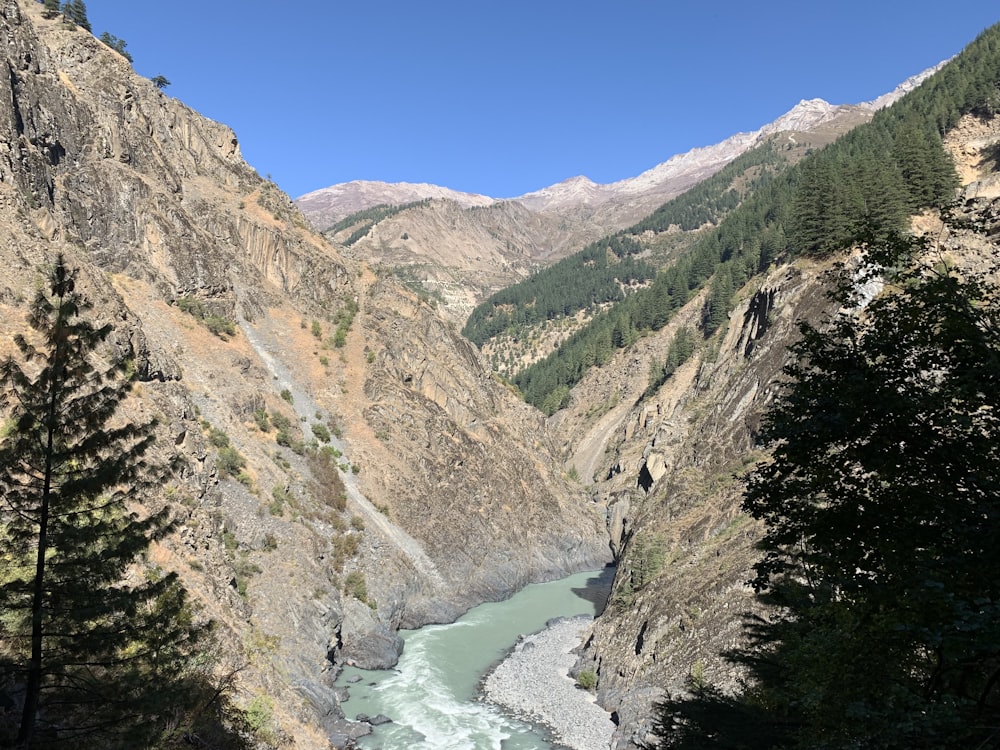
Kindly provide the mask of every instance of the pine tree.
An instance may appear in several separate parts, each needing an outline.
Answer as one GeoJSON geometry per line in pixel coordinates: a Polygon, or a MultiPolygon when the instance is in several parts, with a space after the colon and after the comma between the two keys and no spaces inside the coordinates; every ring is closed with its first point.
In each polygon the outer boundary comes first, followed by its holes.
{"type": "Polygon", "coordinates": [[[43,16],[50,19],[56,17],[60,12],[60,4],[59,0],[44,0],[43,16]]]}
{"type": "Polygon", "coordinates": [[[95,326],[81,317],[91,306],[75,288],[75,277],[60,254],[51,275],[51,296],[39,290],[27,320],[34,334],[14,337],[21,361],[8,357],[0,366],[0,406],[9,417],[0,445],[0,671],[0,684],[24,693],[23,708],[16,741],[22,747],[64,743],[75,748],[99,738],[102,746],[144,746],[160,727],[154,717],[186,705],[178,690],[201,630],[194,625],[185,595],[174,576],[148,569],[139,584],[124,581],[154,537],[168,528],[165,512],[141,518],[126,507],[161,474],[144,460],[153,440],[153,423],[133,424],[118,414],[130,391],[129,362],[119,358],[101,362],[102,346],[113,329],[110,324],[95,326]]]}
{"type": "Polygon", "coordinates": [[[91,26],[87,16],[87,12],[85,4],[82,0],[67,0],[63,5],[63,12],[69,20],[88,31],[91,31],[91,26]]]}

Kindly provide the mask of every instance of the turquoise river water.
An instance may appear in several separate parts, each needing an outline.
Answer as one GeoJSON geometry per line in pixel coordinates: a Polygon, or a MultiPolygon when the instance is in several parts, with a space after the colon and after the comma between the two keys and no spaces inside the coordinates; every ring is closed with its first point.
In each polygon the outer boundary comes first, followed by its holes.
{"type": "Polygon", "coordinates": [[[561,747],[548,740],[545,728],[523,722],[478,699],[478,685],[485,674],[509,652],[519,636],[541,631],[548,620],[561,616],[594,615],[602,608],[610,585],[611,569],[581,573],[557,581],[530,585],[506,601],[479,605],[454,623],[401,632],[405,645],[397,666],[393,670],[369,671],[346,667],[336,683],[348,688],[350,697],[343,705],[344,714],[353,720],[359,713],[388,716],[392,722],[374,728],[374,733],[357,741],[362,748],[385,750],[548,750],[561,747]]]}

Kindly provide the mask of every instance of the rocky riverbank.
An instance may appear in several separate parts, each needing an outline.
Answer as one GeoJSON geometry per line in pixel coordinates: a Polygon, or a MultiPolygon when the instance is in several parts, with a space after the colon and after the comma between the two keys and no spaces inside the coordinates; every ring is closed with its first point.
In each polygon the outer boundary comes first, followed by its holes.
{"type": "Polygon", "coordinates": [[[608,712],[596,704],[592,694],[577,687],[575,681],[567,675],[577,659],[572,650],[579,647],[592,618],[588,617],[555,619],[544,631],[520,639],[509,656],[486,676],[482,687],[485,700],[495,704],[518,716],[551,727],[556,741],[574,750],[608,750],[615,727],[608,712]]]}

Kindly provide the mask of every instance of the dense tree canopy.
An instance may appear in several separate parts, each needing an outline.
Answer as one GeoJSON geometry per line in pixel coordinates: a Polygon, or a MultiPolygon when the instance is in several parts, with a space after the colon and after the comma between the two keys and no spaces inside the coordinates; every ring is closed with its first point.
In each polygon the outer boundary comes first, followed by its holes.
{"type": "Polygon", "coordinates": [[[924,249],[924,242],[897,237],[869,249],[865,265],[841,287],[837,298],[846,308],[824,330],[804,324],[785,388],[766,418],[762,439],[774,453],[750,475],[743,509],[767,525],[753,586],[772,608],[768,616],[748,624],[749,646],[728,656],[748,668],[750,680],[742,695],[727,698],[705,685],[693,686],[694,697],[669,701],[662,706],[659,730],[664,747],[859,748],[948,748],[993,747],[1000,743],[1000,562],[1000,364],[1000,289],[984,275],[951,269],[944,261],[912,265],[911,251],[924,249]],[[887,276],[891,286],[861,312],[851,290],[877,272],[887,276]]]}

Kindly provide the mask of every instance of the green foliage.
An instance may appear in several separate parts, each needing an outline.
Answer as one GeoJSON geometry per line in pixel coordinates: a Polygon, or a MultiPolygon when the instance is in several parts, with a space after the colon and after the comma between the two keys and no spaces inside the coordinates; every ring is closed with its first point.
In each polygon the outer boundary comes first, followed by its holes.
{"type": "Polygon", "coordinates": [[[103,31],[98,39],[107,46],[120,54],[131,63],[133,59],[131,55],[127,50],[127,42],[113,35],[106,31],[103,31]]]}
{"type": "Polygon", "coordinates": [[[416,294],[422,303],[428,304],[435,308],[440,303],[444,303],[445,299],[438,289],[429,289],[424,282],[417,274],[416,266],[405,266],[392,269],[393,275],[407,288],[416,294]]]}
{"type": "Polygon", "coordinates": [[[268,695],[258,694],[253,697],[246,706],[243,712],[245,723],[250,735],[258,742],[267,747],[283,746],[288,739],[274,725],[274,708],[272,699],[268,695]]]}
{"type": "Polygon", "coordinates": [[[250,728],[254,733],[259,735],[269,727],[273,719],[273,704],[270,698],[265,695],[256,695],[248,704],[246,710],[247,722],[250,728]]]}
{"type": "Polygon", "coordinates": [[[343,348],[346,344],[346,339],[359,308],[357,302],[352,299],[339,309],[334,318],[335,332],[332,341],[333,346],[337,348],[343,348]]]}
{"type": "Polygon", "coordinates": [[[342,219],[325,231],[325,234],[332,235],[357,224],[362,223],[361,227],[351,234],[344,244],[350,246],[366,235],[376,223],[413,207],[429,205],[430,199],[396,205],[385,204],[372,207],[352,214],[342,219]]]}
{"type": "Polygon", "coordinates": [[[704,688],[690,700],[666,701],[659,720],[665,747],[734,747],[745,741],[746,730],[731,719],[742,716],[758,738],[751,747],[814,748],[993,747],[1000,734],[1000,583],[992,573],[1000,562],[1000,449],[1000,289],[984,275],[920,262],[926,243],[892,234],[887,240],[869,243],[861,277],[845,280],[834,297],[844,310],[852,310],[854,285],[881,271],[892,286],[863,311],[840,312],[822,330],[803,323],[794,362],[786,368],[788,384],[765,419],[763,436],[774,456],[750,473],[743,509],[767,525],[753,584],[763,602],[773,606],[768,616],[748,622],[749,645],[728,657],[749,669],[752,679],[744,693],[730,699],[704,688]]]}
{"type": "Polygon", "coordinates": [[[536,273],[526,280],[497,292],[472,311],[461,333],[478,346],[501,333],[533,325],[559,317],[567,317],[581,310],[592,310],[603,304],[624,299],[626,287],[648,281],[656,273],[654,268],[636,257],[643,249],[636,239],[625,232],[619,232],[590,245],[583,250],[536,273]]]}
{"type": "Polygon", "coordinates": [[[246,460],[239,451],[232,446],[228,434],[210,425],[207,438],[210,444],[217,449],[216,467],[220,475],[224,477],[235,477],[241,481],[241,471],[246,465],[246,460]]]}
{"type": "Polygon", "coordinates": [[[280,393],[281,398],[290,404],[294,404],[294,397],[290,389],[284,388],[280,393]]]}
{"type": "Polygon", "coordinates": [[[745,197],[751,194],[785,168],[785,160],[770,142],[746,151],[718,172],[660,207],[652,214],[632,227],[630,231],[636,234],[648,231],[664,232],[675,226],[683,230],[691,231],[708,224],[717,224],[729,213],[737,208],[745,197]]]}
{"type": "Polygon", "coordinates": [[[171,85],[171,82],[167,78],[162,75],[155,75],[151,80],[151,81],[157,89],[162,90],[171,85]]]}
{"type": "Polygon", "coordinates": [[[121,420],[118,409],[130,394],[129,365],[104,346],[113,326],[95,327],[82,316],[92,307],[75,289],[75,276],[59,255],[51,275],[50,296],[40,289],[29,314],[30,335],[14,337],[23,364],[9,356],[0,365],[0,406],[8,417],[0,448],[0,685],[16,685],[21,719],[16,739],[0,726],[0,744],[33,747],[55,737],[65,746],[147,747],[167,734],[168,720],[185,716],[203,691],[190,689],[197,679],[195,659],[209,631],[196,625],[177,576],[151,571],[142,581],[122,580],[126,568],[139,563],[152,538],[170,529],[166,510],[142,518],[129,510],[130,504],[161,484],[163,472],[144,458],[153,441],[153,423],[137,424],[121,420]],[[111,354],[110,365],[98,370],[95,362],[111,354]]]}
{"type": "Polygon", "coordinates": [[[310,453],[306,458],[314,480],[312,487],[314,496],[321,502],[339,511],[343,511],[346,507],[346,488],[338,471],[336,460],[329,451],[321,450],[310,453]]]}
{"type": "Polygon", "coordinates": [[[263,571],[260,567],[250,560],[246,552],[242,552],[234,556],[233,561],[233,566],[236,579],[236,589],[240,596],[246,598],[249,579],[263,571]]]}
{"type": "Polygon", "coordinates": [[[627,555],[627,560],[630,567],[630,581],[634,591],[642,590],[660,571],[666,561],[667,545],[666,541],[660,534],[651,534],[641,533],[630,540],[627,555]]]}
{"type": "Polygon", "coordinates": [[[658,388],[670,378],[676,370],[694,354],[697,344],[695,333],[687,326],[679,328],[671,342],[665,359],[662,364],[654,364],[651,369],[649,383],[644,394],[648,397],[654,394],[658,388]]]}
{"type": "Polygon", "coordinates": [[[43,6],[43,17],[50,19],[55,18],[61,11],[61,5],[59,0],[44,0],[43,6]]]}
{"type": "Polygon", "coordinates": [[[322,328],[320,322],[317,320],[313,320],[311,324],[311,332],[314,337],[318,339],[322,339],[322,328]]]}
{"type": "Polygon", "coordinates": [[[597,673],[592,669],[584,669],[577,674],[576,681],[577,686],[588,691],[592,691],[596,688],[597,682],[597,673]]]}
{"type": "Polygon", "coordinates": [[[278,445],[289,447],[294,447],[302,443],[301,432],[297,434],[293,433],[293,424],[290,418],[279,412],[271,412],[270,419],[276,431],[275,436],[275,440],[278,445]]]}
{"type": "Polygon", "coordinates": [[[202,301],[195,297],[188,295],[175,300],[179,309],[195,318],[204,325],[213,334],[224,340],[235,335],[237,330],[234,322],[223,316],[212,313],[202,301]]]}
{"type": "Polygon", "coordinates": [[[316,439],[323,443],[329,443],[331,439],[331,435],[329,430],[326,425],[317,422],[312,424],[311,427],[312,432],[316,439]]]}
{"type": "Polygon", "coordinates": [[[216,466],[219,472],[223,476],[240,477],[242,469],[246,466],[246,460],[233,446],[226,446],[219,449],[216,466]]]}
{"type": "Polygon", "coordinates": [[[366,582],[364,574],[359,571],[352,571],[345,576],[344,585],[344,592],[364,603],[368,603],[368,594],[366,582]]]}
{"type": "Polygon", "coordinates": [[[235,323],[225,317],[213,315],[208,315],[203,320],[205,325],[211,333],[224,340],[236,334],[236,328],[235,323]]]}
{"type": "Polygon", "coordinates": [[[282,485],[275,485],[272,489],[272,501],[268,507],[269,513],[273,516],[281,517],[283,514],[284,505],[291,502],[291,495],[286,487],[282,485]]]}
{"type": "MultiPolygon", "coordinates": [[[[87,16],[87,12],[85,4],[82,0],[68,0],[62,4],[62,13],[69,21],[87,31],[91,31],[91,26],[87,16]]],[[[50,6],[46,3],[46,10],[50,6]]]]}
{"type": "Polygon", "coordinates": [[[643,589],[660,571],[666,562],[668,547],[666,540],[662,535],[653,533],[640,533],[629,539],[624,556],[620,564],[628,573],[616,576],[615,589],[611,598],[611,605],[620,611],[625,611],[632,605],[636,593],[643,589]]]}
{"type": "Polygon", "coordinates": [[[260,431],[266,433],[270,431],[271,427],[270,421],[266,409],[261,408],[254,411],[253,415],[254,423],[260,431]]]}

